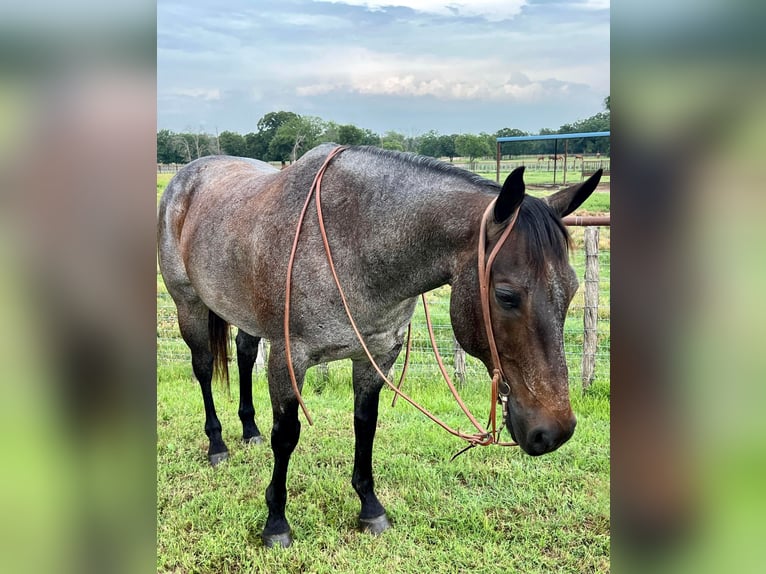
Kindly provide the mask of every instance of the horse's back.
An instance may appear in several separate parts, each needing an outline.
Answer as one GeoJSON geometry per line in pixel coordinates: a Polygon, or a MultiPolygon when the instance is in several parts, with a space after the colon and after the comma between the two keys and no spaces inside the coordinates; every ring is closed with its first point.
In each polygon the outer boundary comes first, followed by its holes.
{"type": "Polygon", "coordinates": [[[161,215],[172,205],[174,209],[188,207],[188,203],[197,192],[203,191],[207,194],[214,191],[225,192],[226,183],[252,177],[276,173],[280,171],[268,163],[257,159],[228,156],[207,156],[193,161],[180,169],[176,175],[172,178],[163,194],[160,205],[161,215]]]}
{"type": "Polygon", "coordinates": [[[197,227],[210,224],[209,214],[220,213],[222,209],[230,209],[237,199],[256,194],[264,181],[280,173],[278,169],[265,162],[256,159],[227,156],[207,156],[191,162],[185,166],[171,179],[160,201],[158,228],[158,243],[160,270],[169,290],[189,284],[188,272],[185,266],[185,252],[189,250],[185,237],[189,237],[197,227]]]}

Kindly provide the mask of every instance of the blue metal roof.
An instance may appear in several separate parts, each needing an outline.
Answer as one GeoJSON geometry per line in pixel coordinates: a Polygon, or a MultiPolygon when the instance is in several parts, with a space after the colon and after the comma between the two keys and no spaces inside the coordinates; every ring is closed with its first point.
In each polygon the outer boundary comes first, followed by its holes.
{"type": "Polygon", "coordinates": [[[603,131],[599,132],[587,132],[563,134],[553,134],[530,136],[497,137],[496,142],[526,141],[541,140],[564,139],[569,139],[591,137],[606,137],[610,136],[610,131],[603,131]]]}

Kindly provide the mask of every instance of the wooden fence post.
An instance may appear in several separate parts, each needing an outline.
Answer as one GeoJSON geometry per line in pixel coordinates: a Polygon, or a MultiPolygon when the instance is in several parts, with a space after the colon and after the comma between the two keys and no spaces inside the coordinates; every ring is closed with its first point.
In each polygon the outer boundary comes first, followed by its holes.
{"type": "Polygon", "coordinates": [[[598,313],[599,279],[598,249],[599,233],[599,227],[585,227],[585,245],[586,263],[585,272],[584,311],[583,315],[584,329],[582,364],[582,388],[584,393],[594,380],[595,361],[598,339],[597,327],[598,313]]]}
{"type": "Polygon", "coordinates": [[[256,372],[259,368],[263,368],[268,362],[268,356],[269,352],[268,343],[265,338],[261,338],[259,342],[257,355],[255,364],[256,372]]]}
{"type": "Polygon", "coordinates": [[[460,386],[464,386],[465,382],[466,366],[466,357],[465,352],[459,344],[453,333],[453,340],[454,362],[455,376],[460,386]]]}

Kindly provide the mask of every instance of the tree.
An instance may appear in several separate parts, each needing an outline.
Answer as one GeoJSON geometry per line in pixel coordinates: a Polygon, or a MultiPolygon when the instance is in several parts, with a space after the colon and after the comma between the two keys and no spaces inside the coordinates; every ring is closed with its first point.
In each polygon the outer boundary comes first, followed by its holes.
{"type": "Polygon", "coordinates": [[[269,157],[273,160],[284,162],[288,161],[294,161],[304,153],[316,145],[320,137],[325,131],[324,121],[317,117],[297,115],[280,125],[269,144],[269,157]]]}
{"type": "Polygon", "coordinates": [[[241,135],[237,133],[229,131],[222,131],[218,137],[218,143],[220,147],[221,153],[234,156],[245,157],[247,154],[247,146],[245,138],[241,135]]]}
{"type": "MultiPolygon", "coordinates": [[[[569,133],[607,131],[610,131],[610,111],[600,112],[588,118],[574,122],[571,126],[565,126],[571,128],[569,133]]],[[[610,146],[609,138],[588,138],[574,140],[577,152],[591,154],[599,152],[609,154],[610,146]]]]}
{"type": "Polygon", "coordinates": [[[436,131],[432,130],[420,136],[418,148],[418,153],[422,155],[438,158],[447,155],[443,153],[439,135],[436,131]]]}
{"type": "Polygon", "coordinates": [[[205,156],[217,153],[217,148],[215,138],[207,134],[199,132],[185,132],[187,133],[176,134],[173,140],[177,146],[187,162],[205,156]]]}
{"type": "Polygon", "coordinates": [[[286,161],[291,151],[284,152],[284,149],[287,144],[283,142],[275,144],[272,150],[271,143],[277,132],[281,126],[289,121],[299,118],[298,114],[292,112],[282,111],[266,113],[257,123],[258,133],[259,137],[258,141],[252,143],[258,143],[258,151],[262,155],[257,159],[286,161]],[[275,156],[273,150],[277,152],[275,156]]]}
{"type": "Polygon", "coordinates": [[[365,128],[361,131],[363,131],[363,138],[359,145],[365,145],[376,146],[380,144],[381,140],[380,136],[376,133],[369,129],[365,128]]]}
{"type": "Polygon", "coordinates": [[[178,135],[167,129],[157,131],[157,163],[182,163],[185,159],[180,150],[176,139],[178,135]]]}
{"type": "Polygon", "coordinates": [[[455,145],[456,133],[451,135],[444,135],[439,137],[439,141],[442,155],[443,156],[449,157],[451,163],[453,161],[455,156],[457,155],[455,145]]]}
{"type": "Polygon", "coordinates": [[[365,135],[363,130],[351,124],[338,126],[338,138],[337,143],[344,145],[360,145],[364,139],[365,135]]]}
{"type": "Polygon", "coordinates": [[[268,142],[264,134],[251,132],[244,136],[245,144],[245,152],[244,156],[247,157],[266,161],[268,157],[268,142]]]}
{"type": "Polygon", "coordinates": [[[182,162],[190,162],[192,159],[192,155],[190,143],[188,138],[184,137],[184,134],[176,134],[173,138],[173,142],[176,148],[182,156],[182,162]]]}
{"type": "MultiPolygon", "coordinates": [[[[504,144],[501,148],[501,153],[505,151],[505,155],[527,155],[534,154],[534,149],[532,142],[526,141],[514,142],[504,144]]],[[[526,132],[516,128],[503,128],[494,133],[495,140],[500,137],[522,137],[530,135],[526,132]]]]}
{"type": "Polygon", "coordinates": [[[271,112],[264,115],[257,123],[257,128],[259,132],[269,134],[273,136],[282,124],[299,116],[293,112],[283,111],[276,112],[271,112]]]}
{"type": "Polygon", "coordinates": [[[318,139],[318,143],[329,142],[338,143],[340,138],[339,137],[339,132],[340,126],[336,122],[332,121],[326,121],[324,131],[318,139]]]}
{"type": "Polygon", "coordinates": [[[404,135],[393,131],[388,131],[380,138],[380,148],[398,151],[405,151],[406,147],[405,140],[406,139],[404,135]]]}
{"type": "Polygon", "coordinates": [[[486,141],[489,152],[487,156],[494,160],[497,156],[497,146],[496,137],[492,134],[481,132],[478,136],[486,141]]]}
{"type": "Polygon", "coordinates": [[[473,170],[475,159],[479,157],[486,157],[491,153],[486,138],[477,135],[469,134],[460,134],[455,139],[455,145],[456,153],[460,156],[468,158],[470,167],[473,170]]]}

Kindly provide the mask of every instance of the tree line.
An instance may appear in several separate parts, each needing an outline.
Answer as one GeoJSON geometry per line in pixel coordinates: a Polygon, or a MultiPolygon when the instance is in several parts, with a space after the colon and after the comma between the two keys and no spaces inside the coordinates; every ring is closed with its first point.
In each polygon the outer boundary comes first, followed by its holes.
{"type": "MultiPolygon", "coordinates": [[[[557,130],[545,128],[534,134],[513,128],[503,128],[492,134],[440,134],[433,130],[418,136],[408,136],[391,130],[380,135],[368,129],[349,124],[342,125],[313,116],[303,116],[287,111],[270,112],[258,120],[255,131],[243,135],[232,131],[224,131],[214,135],[203,133],[178,133],[165,129],[157,131],[157,163],[185,163],[206,155],[223,154],[285,163],[293,161],[320,143],[332,142],[344,145],[371,145],[387,149],[413,152],[432,157],[453,159],[457,157],[467,158],[471,162],[479,158],[496,159],[496,138],[535,135],[565,134],[583,132],[608,131],[610,127],[610,101],[608,96],[604,101],[605,110],[589,118],[560,126],[557,130]]],[[[525,155],[545,155],[554,153],[554,140],[505,143],[501,149],[502,157],[525,155]]],[[[575,138],[567,141],[568,154],[610,154],[609,138],[575,138]]]]}

